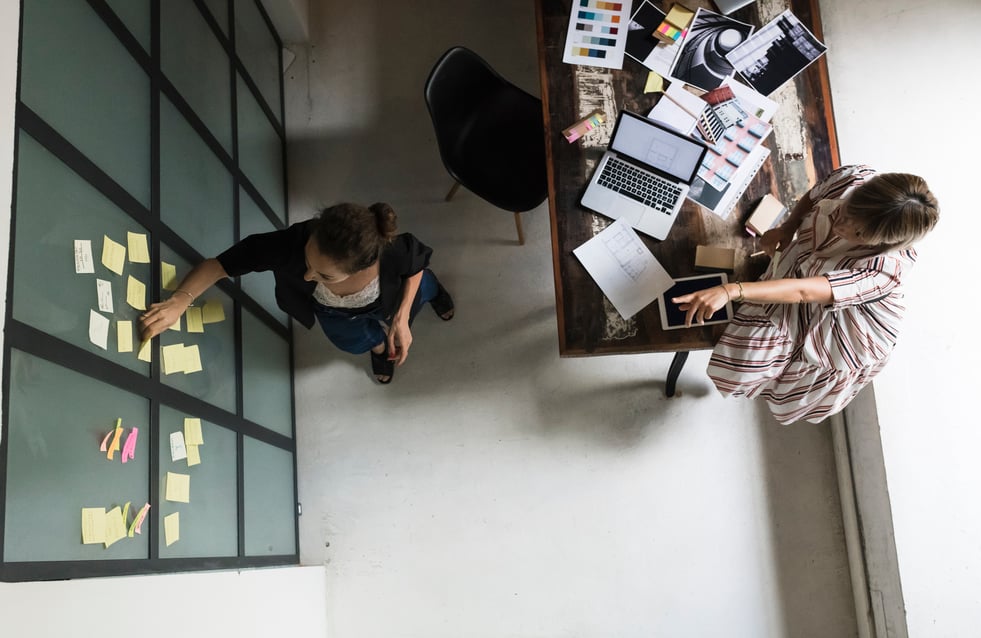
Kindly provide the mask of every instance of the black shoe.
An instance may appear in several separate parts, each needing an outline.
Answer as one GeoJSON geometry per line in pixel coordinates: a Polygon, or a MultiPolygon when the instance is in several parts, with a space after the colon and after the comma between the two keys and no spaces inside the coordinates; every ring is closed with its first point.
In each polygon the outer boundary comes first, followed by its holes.
{"type": "Polygon", "coordinates": [[[447,290],[443,286],[437,279],[438,290],[437,295],[429,302],[438,316],[444,321],[448,321],[452,319],[455,313],[455,308],[453,300],[447,290]]]}
{"type": "Polygon", "coordinates": [[[370,355],[372,372],[375,376],[377,381],[381,384],[388,384],[393,380],[395,363],[387,357],[387,350],[380,353],[376,353],[372,351],[370,355]],[[384,381],[381,377],[387,377],[384,381]]]}

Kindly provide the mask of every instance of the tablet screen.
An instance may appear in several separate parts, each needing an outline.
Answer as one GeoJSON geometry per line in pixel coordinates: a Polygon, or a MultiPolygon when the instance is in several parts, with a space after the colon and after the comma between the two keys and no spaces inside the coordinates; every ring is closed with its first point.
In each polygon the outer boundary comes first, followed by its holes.
{"type": "MultiPolygon", "coordinates": [[[[662,329],[673,329],[684,328],[686,312],[680,310],[678,305],[671,301],[671,298],[727,283],[727,277],[725,273],[714,273],[705,275],[683,278],[675,280],[675,285],[664,293],[659,301],[662,329]]],[[[729,322],[733,313],[731,304],[727,304],[716,312],[703,324],[697,324],[697,326],[729,322]]],[[[696,323],[691,326],[696,328],[696,323]]]]}

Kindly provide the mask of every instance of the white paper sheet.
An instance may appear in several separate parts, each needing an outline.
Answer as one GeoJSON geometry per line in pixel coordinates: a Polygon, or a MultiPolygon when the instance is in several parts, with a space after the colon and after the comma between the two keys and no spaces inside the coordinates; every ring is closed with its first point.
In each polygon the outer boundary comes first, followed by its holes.
{"type": "Polygon", "coordinates": [[[105,350],[108,350],[108,334],[111,321],[94,310],[90,310],[89,337],[90,341],[95,345],[105,350]]]}
{"type": "Polygon", "coordinates": [[[648,305],[674,284],[673,279],[644,244],[634,230],[624,221],[618,220],[591,239],[575,249],[574,253],[622,317],[628,319],[648,305]]]}
{"type": "Polygon", "coordinates": [[[91,244],[91,240],[74,240],[74,249],[75,273],[94,273],[94,262],[91,244]]]}
{"type": "Polygon", "coordinates": [[[588,0],[584,3],[577,0],[571,8],[569,24],[564,49],[563,62],[568,63],[618,69],[622,68],[626,41],[628,21],[631,15],[631,0],[588,0]]]}

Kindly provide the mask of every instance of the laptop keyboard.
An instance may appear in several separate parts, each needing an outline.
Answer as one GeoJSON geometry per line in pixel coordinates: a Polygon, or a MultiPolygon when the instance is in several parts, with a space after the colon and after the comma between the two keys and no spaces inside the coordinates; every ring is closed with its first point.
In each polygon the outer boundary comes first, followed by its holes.
{"type": "Polygon", "coordinates": [[[639,169],[614,157],[610,157],[606,163],[598,179],[599,184],[667,214],[673,210],[683,190],[676,185],[654,174],[639,169]]]}

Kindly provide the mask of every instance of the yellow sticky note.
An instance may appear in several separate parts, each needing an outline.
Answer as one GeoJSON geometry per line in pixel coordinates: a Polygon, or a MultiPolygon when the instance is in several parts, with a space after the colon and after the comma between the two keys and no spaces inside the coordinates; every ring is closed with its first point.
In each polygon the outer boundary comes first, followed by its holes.
{"type": "Polygon", "coordinates": [[[166,487],[165,496],[166,500],[185,503],[189,503],[189,493],[190,475],[168,472],[166,476],[166,487]]]}
{"type": "Polygon", "coordinates": [[[201,422],[200,418],[185,417],[184,422],[184,437],[185,445],[200,445],[204,444],[202,430],[201,422]]]}
{"type": "Polygon", "coordinates": [[[127,284],[127,302],[131,307],[141,310],[146,310],[146,286],[142,282],[130,275],[127,284]]]}
{"type": "Polygon", "coordinates": [[[164,517],[164,533],[166,546],[169,546],[180,539],[180,529],[179,512],[175,512],[164,517]]]}
{"type": "Polygon", "coordinates": [[[163,374],[170,374],[184,371],[184,356],[183,352],[184,348],[183,344],[175,344],[162,347],[163,374]]]}
{"type": "Polygon", "coordinates": [[[203,333],[204,331],[203,317],[201,308],[197,307],[188,307],[185,313],[187,324],[187,331],[190,333],[203,333]]]}
{"type": "Polygon", "coordinates": [[[200,464],[201,462],[199,449],[199,445],[186,445],[187,457],[187,463],[188,467],[200,464]]]}
{"type": "Polygon", "coordinates": [[[205,303],[202,312],[203,324],[215,323],[224,321],[225,317],[223,307],[220,301],[214,300],[210,300],[205,303]]]}
{"type": "Polygon", "coordinates": [[[106,549],[117,541],[125,537],[127,532],[122,512],[119,506],[117,506],[105,514],[105,537],[104,542],[106,549]]]}
{"type": "Polygon", "coordinates": [[[183,350],[184,366],[184,373],[187,374],[202,371],[202,365],[200,356],[199,345],[192,345],[190,346],[185,346],[183,350]]]}
{"type": "Polygon", "coordinates": [[[133,263],[150,263],[150,258],[146,234],[127,232],[127,240],[129,255],[129,261],[133,263]]]}
{"type": "Polygon", "coordinates": [[[111,271],[118,275],[122,275],[125,260],[126,248],[121,244],[114,241],[107,236],[104,236],[103,250],[102,255],[102,264],[111,271]]]}
{"type": "Polygon", "coordinates": [[[152,356],[151,340],[147,339],[149,340],[141,341],[140,346],[138,353],[138,359],[145,362],[151,362],[152,356]]]}
{"type": "Polygon", "coordinates": [[[175,323],[168,327],[168,329],[173,331],[180,332],[181,330],[181,319],[182,318],[178,317],[175,323]]]}
{"type": "Polygon", "coordinates": [[[163,290],[174,291],[178,285],[176,267],[172,264],[165,262],[161,262],[161,279],[163,290]]]}
{"type": "Polygon", "coordinates": [[[105,508],[100,507],[98,508],[82,508],[81,513],[82,539],[83,544],[96,544],[105,542],[106,520],[106,513],[105,508]]]}
{"type": "Polygon", "coordinates": [[[653,71],[650,71],[643,92],[646,93],[663,92],[664,88],[664,80],[662,76],[653,71]]]}
{"type": "Polygon", "coordinates": [[[126,320],[117,321],[117,349],[120,353],[133,351],[133,332],[132,321],[126,320]]]}

